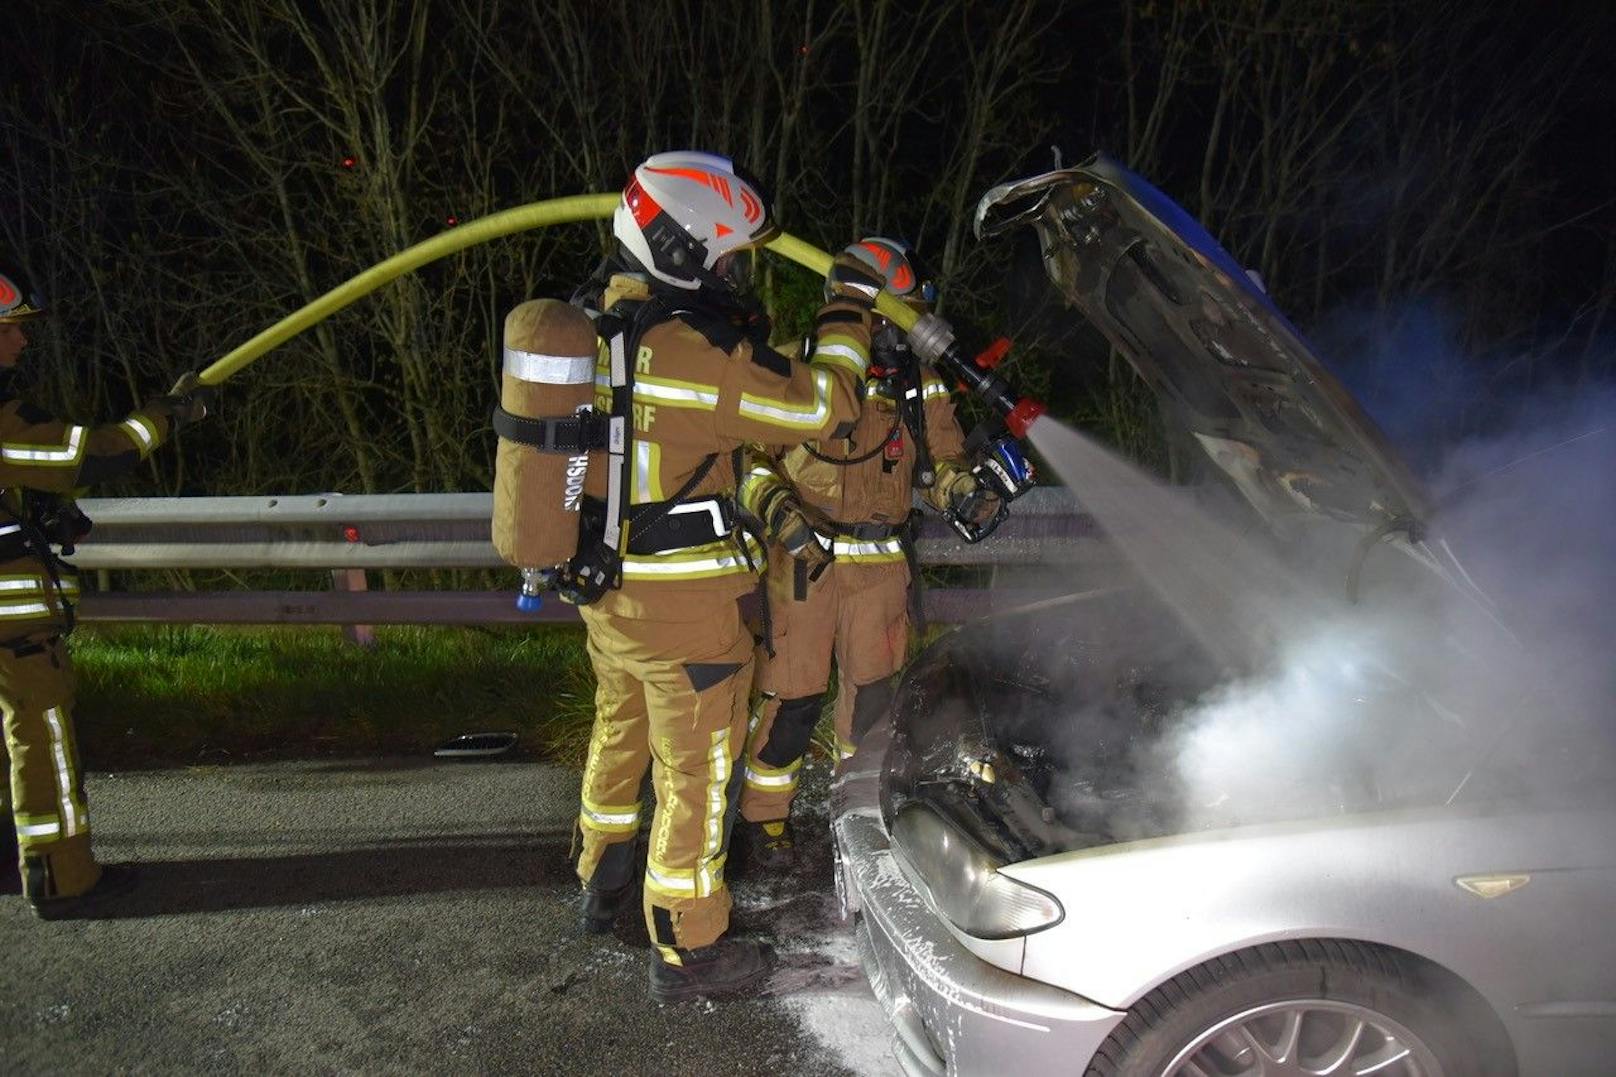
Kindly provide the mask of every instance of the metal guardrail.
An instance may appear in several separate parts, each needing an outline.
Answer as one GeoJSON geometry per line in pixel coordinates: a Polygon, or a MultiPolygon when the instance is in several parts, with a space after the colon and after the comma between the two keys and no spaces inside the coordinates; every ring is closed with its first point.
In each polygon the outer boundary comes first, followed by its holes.
{"type": "MultiPolygon", "coordinates": [[[[431,494],[97,499],[80,502],[96,526],[70,560],[79,570],[240,569],[328,570],[338,589],[327,591],[85,591],[79,613],[86,622],[374,624],[471,624],[576,621],[577,610],[560,602],[547,602],[537,615],[517,612],[512,591],[366,591],[363,569],[508,569],[489,538],[491,493],[431,494]]],[[[1038,488],[1017,501],[1012,515],[990,539],[976,546],[963,543],[935,513],[927,513],[917,545],[920,560],[927,565],[1019,566],[1051,563],[1096,565],[1107,557],[1094,525],[1063,488],[1038,488]]],[[[1035,595],[1024,590],[931,589],[927,593],[927,613],[938,621],[959,621],[1035,595]]]]}

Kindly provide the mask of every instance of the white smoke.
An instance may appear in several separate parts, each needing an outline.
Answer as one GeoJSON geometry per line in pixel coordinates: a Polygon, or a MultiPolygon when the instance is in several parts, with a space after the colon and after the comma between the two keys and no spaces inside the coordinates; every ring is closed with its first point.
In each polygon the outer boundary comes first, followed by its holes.
{"type": "Polygon", "coordinates": [[[1183,799],[1183,826],[1206,826],[1282,815],[1444,802],[1479,774],[1491,785],[1472,793],[1520,795],[1560,788],[1610,755],[1616,696],[1616,546],[1616,442],[1608,425],[1616,400],[1597,393],[1557,413],[1535,406],[1508,433],[1467,443],[1451,452],[1434,485],[1441,507],[1432,523],[1492,603],[1478,602],[1462,589],[1411,585],[1403,571],[1374,586],[1396,551],[1378,551],[1366,570],[1361,605],[1299,608],[1257,673],[1222,685],[1187,706],[1155,753],[1168,761],[1183,799]]]}
{"type": "Polygon", "coordinates": [[[1376,545],[1364,560],[1359,602],[1349,602],[1344,584],[1357,532],[1326,526],[1283,556],[1255,535],[1062,428],[1043,431],[1039,446],[1160,598],[1229,671],[1215,686],[1186,701],[1134,761],[1136,776],[1172,793],[1177,826],[1191,828],[1443,801],[1459,796],[1558,790],[1599,772],[1616,739],[1616,421],[1616,393],[1582,393],[1576,400],[1526,407],[1505,433],[1459,445],[1448,454],[1432,485],[1438,505],[1430,541],[1446,540],[1464,568],[1448,583],[1400,549],[1376,545]],[[1476,600],[1465,572],[1488,597],[1476,600]]]}

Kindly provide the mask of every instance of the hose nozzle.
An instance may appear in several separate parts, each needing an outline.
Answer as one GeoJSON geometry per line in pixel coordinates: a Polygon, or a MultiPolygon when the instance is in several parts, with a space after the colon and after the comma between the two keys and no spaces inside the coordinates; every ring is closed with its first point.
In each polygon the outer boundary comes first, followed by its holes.
{"type": "Polygon", "coordinates": [[[910,346],[917,357],[935,367],[941,373],[956,378],[997,413],[1014,436],[1021,439],[1035,420],[1045,412],[1045,406],[1034,398],[1022,396],[1006,381],[991,370],[985,370],[965,356],[958,343],[952,326],[941,317],[930,313],[920,316],[909,333],[910,346]]]}

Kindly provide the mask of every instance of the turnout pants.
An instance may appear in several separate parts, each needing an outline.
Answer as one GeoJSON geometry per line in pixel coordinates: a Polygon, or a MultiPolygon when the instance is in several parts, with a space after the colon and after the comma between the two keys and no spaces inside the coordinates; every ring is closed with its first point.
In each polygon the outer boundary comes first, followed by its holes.
{"type": "Polygon", "coordinates": [[[596,713],[581,793],[579,878],[588,886],[610,847],[634,841],[640,826],[640,787],[649,767],[655,798],[644,883],[644,906],[649,934],[665,958],[676,959],[672,948],[689,949],[713,944],[728,928],[731,901],[723,873],[738,775],[736,764],[744,745],[755,641],[742,620],[732,585],[709,592],[684,589],[654,602],[633,600],[625,589],[581,610],[588,630],[588,649],[597,680],[596,713]]]}
{"type": "Polygon", "coordinates": [[[745,761],[740,815],[751,823],[785,819],[796,792],[801,765],[820,714],[834,658],[839,683],[833,714],[839,761],[852,756],[856,737],[886,701],[891,677],[900,670],[906,658],[909,632],[908,565],[901,560],[863,563],[838,559],[815,582],[808,582],[794,560],[776,549],[770,557],[770,593],[775,657],[760,659],[759,694],[745,761]]]}
{"type": "Polygon", "coordinates": [[[71,715],[74,693],[73,670],[64,638],[52,634],[10,649],[0,647],[0,706],[4,712],[5,741],[10,760],[10,795],[25,890],[32,897],[72,896],[86,892],[99,880],[100,870],[91,852],[89,822],[71,715]]]}

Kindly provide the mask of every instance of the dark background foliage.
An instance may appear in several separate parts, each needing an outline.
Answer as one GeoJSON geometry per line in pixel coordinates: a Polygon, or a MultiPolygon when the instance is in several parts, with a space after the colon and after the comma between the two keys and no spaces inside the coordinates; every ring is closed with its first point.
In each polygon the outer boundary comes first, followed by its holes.
{"type": "MultiPolygon", "coordinates": [[[[924,0],[706,0],[110,0],[100,3],[11,0],[0,77],[0,248],[28,267],[54,307],[31,364],[41,396],[80,413],[108,416],[213,358],[343,279],[444,228],[527,200],[618,188],[632,163],[657,149],[696,146],[733,154],[769,185],[786,228],[831,248],[869,231],[908,237],[928,256],[945,290],[946,313],[1018,339],[1014,373],[1063,413],[1144,458],[1155,454],[1153,411],[1129,369],[1054,306],[1030,238],[978,244],[969,235],[974,200],[991,184],[1105,150],[1142,172],[1200,217],[1269,288],[1397,437],[1416,448],[1484,428],[1500,403],[1548,384],[1593,384],[1613,374],[1607,338],[1616,286],[1616,95],[1609,5],[1481,5],[1450,0],[1206,0],[1171,3],[924,0]]],[[[230,384],[221,421],[199,427],[131,484],[170,492],[421,491],[487,488],[502,311],[529,295],[567,292],[604,251],[605,230],[577,225],[474,248],[397,282],[285,346],[230,384]]],[[[782,327],[803,322],[818,285],[782,264],[762,284],[782,327]]]]}

